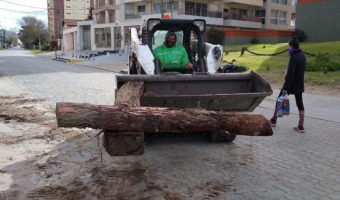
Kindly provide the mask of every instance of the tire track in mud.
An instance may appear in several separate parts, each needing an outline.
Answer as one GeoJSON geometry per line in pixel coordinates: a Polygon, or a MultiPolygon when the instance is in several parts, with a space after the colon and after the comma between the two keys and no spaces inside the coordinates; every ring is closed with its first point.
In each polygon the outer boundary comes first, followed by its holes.
{"type": "Polygon", "coordinates": [[[152,182],[148,182],[145,176],[145,169],[136,167],[138,168],[124,169],[125,170],[108,168],[104,169],[98,168],[94,168],[87,177],[81,177],[66,186],[47,186],[30,191],[27,195],[28,199],[42,200],[49,199],[67,200],[70,199],[123,199],[129,200],[140,199],[149,199],[180,200],[185,198],[165,191],[161,188],[152,184],[152,182]]]}

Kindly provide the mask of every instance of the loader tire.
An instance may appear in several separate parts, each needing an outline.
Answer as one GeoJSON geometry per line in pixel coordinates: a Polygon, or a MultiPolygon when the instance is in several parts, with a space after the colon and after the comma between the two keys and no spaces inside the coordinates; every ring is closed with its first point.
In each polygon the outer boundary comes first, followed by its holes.
{"type": "Polygon", "coordinates": [[[228,133],[229,132],[217,131],[213,131],[212,133],[211,131],[208,135],[210,142],[216,143],[217,142],[224,142],[228,143],[234,141],[236,137],[236,135],[228,133]]]}
{"type": "Polygon", "coordinates": [[[154,62],[155,67],[154,74],[162,74],[163,73],[161,64],[159,59],[155,59],[154,62]]]}
{"type": "Polygon", "coordinates": [[[139,62],[137,61],[133,61],[133,63],[131,65],[130,70],[130,74],[146,74],[146,73],[142,67],[141,66],[139,62]]]}
{"type": "Polygon", "coordinates": [[[135,63],[134,65],[133,63],[130,69],[130,74],[137,74],[137,71],[135,63]]]}

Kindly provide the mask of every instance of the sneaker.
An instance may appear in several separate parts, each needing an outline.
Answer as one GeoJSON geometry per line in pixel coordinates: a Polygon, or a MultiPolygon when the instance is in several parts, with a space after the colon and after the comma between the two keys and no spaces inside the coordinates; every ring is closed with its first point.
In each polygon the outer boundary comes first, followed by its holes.
{"type": "Polygon", "coordinates": [[[300,133],[304,133],[305,131],[304,127],[302,126],[296,126],[298,127],[294,127],[293,130],[300,133]]]}
{"type": "Polygon", "coordinates": [[[275,127],[276,125],[276,121],[275,121],[271,119],[268,120],[268,121],[271,127],[275,127]]]}

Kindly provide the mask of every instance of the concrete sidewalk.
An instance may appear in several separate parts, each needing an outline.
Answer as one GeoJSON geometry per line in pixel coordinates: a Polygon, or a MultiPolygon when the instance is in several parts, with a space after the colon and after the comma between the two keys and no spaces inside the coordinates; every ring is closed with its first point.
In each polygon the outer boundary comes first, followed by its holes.
{"type": "MultiPolygon", "coordinates": [[[[305,109],[305,113],[306,117],[308,117],[330,121],[340,123],[340,115],[339,111],[340,107],[340,98],[333,97],[329,96],[314,95],[306,93],[304,93],[303,96],[304,105],[305,109]]],[[[272,95],[264,100],[260,105],[260,107],[272,109],[274,113],[275,103],[280,91],[278,90],[274,90],[272,95]]],[[[296,104],[294,95],[289,95],[290,102],[291,114],[295,114],[298,115],[298,112],[296,104]]]]}

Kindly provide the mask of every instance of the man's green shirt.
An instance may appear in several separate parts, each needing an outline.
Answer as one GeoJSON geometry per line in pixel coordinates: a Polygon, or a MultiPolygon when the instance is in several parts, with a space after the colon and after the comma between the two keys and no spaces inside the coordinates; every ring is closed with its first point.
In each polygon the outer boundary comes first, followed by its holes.
{"type": "Polygon", "coordinates": [[[186,51],[182,46],[176,45],[170,48],[166,47],[165,45],[161,45],[154,50],[153,53],[155,59],[159,59],[163,68],[176,68],[181,70],[186,69],[186,65],[190,62],[189,61],[186,51]]]}

